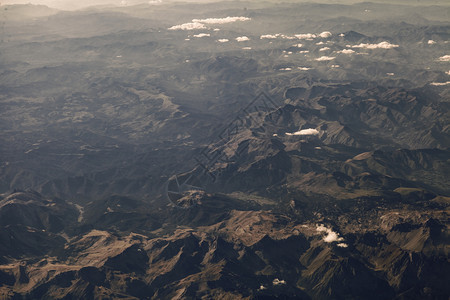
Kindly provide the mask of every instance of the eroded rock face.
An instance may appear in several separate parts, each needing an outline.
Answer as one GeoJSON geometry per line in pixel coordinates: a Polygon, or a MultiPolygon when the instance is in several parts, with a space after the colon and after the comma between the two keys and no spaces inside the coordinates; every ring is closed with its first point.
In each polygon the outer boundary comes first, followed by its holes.
{"type": "MultiPolygon", "coordinates": [[[[357,298],[374,299],[391,299],[399,295],[419,295],[423,297],[440,297],[449,292],[445,279],[448,268],[448,220],[442,206],[448,199],[436,199],[412,204],[393,202],[375,210],[360,204],[359,219],[354,216],[355,211],[344,202],[330,209],[327,204],[316,206],[316,216],[303,220],[298,211],[303,202],[298,199],[295,206],[286,202],[286,211],[246,210],[235,210],[231,202],[221,208],[228,213],[222,214],[207,207],[217,201],[218,206],[223,200],[218,196],[196,192],[188,196],[195,197],[200,194],[208,199],[194,207],[183,209],[175,207],[152,213],[141,207],[141,214],[167,214],[165,225],[156,229],[146,228],[144,223],[134,227],[141,233],[91,229],[103,224],[84,224],[80,232],[68,236],[62,232],[49,236],[29,227],[27,233],[16,232],[15,239],[39,239],[39,245],[52,243],[52,247],[30,248],[19,257],[5,252],[0,274],[3,285],[1,294],[19,298],[38,297],[61,298],[87,296],[95,298],[106,297],[167,298],[179,297],[196,298],[233,297],[237,298],[282,297],[301,299],[357,298]],[[203,214],[220,214],[220,221],[212,221],[215,217],[199,218],[203,214]],[[441,202],[436,209],[424,208],[431,202],[441,202]],[[184,226],[177,225],[184,214],[184,226]]],[[[32,200],[43,197],[35,193],[21,193],[9,195],[7,199],[21,198],[24,203],[29,203],[28,209],[36,209],[32,200]]],[[[128,210],[137,208],[129,205],[128,210]]],[[[61,200],[59,205],[67,205],[61,200]]]]}

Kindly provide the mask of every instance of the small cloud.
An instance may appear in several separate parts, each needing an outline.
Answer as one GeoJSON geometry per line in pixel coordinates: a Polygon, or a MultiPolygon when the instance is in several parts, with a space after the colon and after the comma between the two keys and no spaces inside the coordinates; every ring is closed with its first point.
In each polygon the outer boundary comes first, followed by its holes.
{"type": "Polygon", "coordinates": [[[219,28],[215,28],[215,29],[212,30],[216,32],[217,32],[221,30],[219,28]]]}
{"type": "Polygon", "coordinates": [[[396,74],[392,73],[386,73],[386,75],[390,76],[394,76],[396,74]]]}
{"type": "Polygon", "coordinates": [[[342,248],[346,248],[349,246],[345,243],[338,243],[337,246],[342,248]]]}
{"type": "Polygon", "coordinates": [[[186,38],[185,41],[190,41],[190,38],[186,38]]]}
{"type": "Polygon", "coordinates": [[[275,278],[272,283],[276,286],[277,285],[285,285],[286,283],[286,281],[284,280],[280,280],[277,278],[275,278]]]}
{"type": "Polygon", "coordinates": [[[265,34],[267,35],[262,35],[261,34],[260,39],[274,39],[278,38],[281,34],[273,34],[275,35],[269,34],[265,34]]]}
{"type": "Polygon", "coordinates": [[[430,45],[436,44],[437,43],[433,40],[428,40],[428,42],[426,42],[430,45]]]}
{"type": "Polygon", "coordinates": [[[288,67],[286,68],[282,68],[279,70],[284,71],[290,71],[293,69],[288,67]]]}
{"type": "Polygon", "coordinates": [[[315,129],[311,128],[307,129],[305,129],[292,133],[286,133],[286,135],[291,136],[296,136],[313,135],[318,135],[319,133],[319,131],[315,129]]]}
{"type": "Polygon", "coordinates": [[[225,43],[230,41],[227,39],[218,39],[217,41],[221,43],[225,43]]]}
{"type": "Polygon", "coordinates": [[[445,73],[445,74],[450,75],[450,70],[446,72],[445,73]]]}
{"type": "Polygon", "coordinates": [[[330,61],[334,59],[335,59],[335,57],[323,56],[315,59],[317,61],[330,61]]]}
{"type": "Polygon", "coordinates": [[[246,36],[240,36],[242,37],[238,37],[237,36],[236,41],[240,42],[247,41],[251,40],[246,36]]]}
{"type": "Polygon", "coordinates": [[[306,71],[311,69],[312,68],[306,67],[298,67],[299,70],[306,71]]]}
{"type": "Polygon", "coordinates": [[[259,289],[257,290],[263,291],[261,290],[266,290],[267,289],[264,285],[260,285],[259,289]]]}
{"type": "Polygon", "coordinates": [[[199,33],[201,34],[193,35],[193,37],[201,38],[204,37],[210,37],[210,34],[208,33],[199,33]]]}
{"type": "Polygon", "coordinates": [[[151,0],[147,3],[151,5],[161,4],[162,2],[162,0],[151,0]]]}
{"type": "Polygon", "coordinates": [[[346,34],[343,33],[339,34],[339,37],[345,37],[345,35],[346,34]]]}
{"type": "Polygon", "coordinates": [[[437,60],[441,61],[446,62],[450,61],[450,55],[445,55],[441,57],[437,60]]]}
{"type": "Polygon", "coordinates": [[[302,54],[306,53],[309,53],[309,50],[303,50],[301,51],[297,52],[302,54]]]}
{"type": "Polygon", "coordinates": [[[339,65],[333,64],[335,65],[331,65],[331,68],[338,68],[341,66],[339,65]]]}
{"type": "Polygon", "coordinates": [[[362,44],[352,46],[352,48],[358,48],[375,49],[390,49],[399,47],[399,45],[392,44],[388,42],[384,41],[377,44],[372,44],[360,43],[362,44]]]}
{"type": "Polygon", "coordinates": [[[241,49],[246,50],[250,50],[253,48],[249,47],[244,47],[241,49]]]}
{"type": "Polygon", "coordinates": [[[355,51],[351,49],[344,49],[340,51],[338,51],[338,53],[347,54],[351,54],[355,53],[355,51]]]}
{"type": "Polygon", "coordinates": [[[290,36],[282,34],[281,37],[283,39],[285,39],[292,40],[297,38],[294,36],[290,36]]]}
{"type": "Polygon", "coordinates": [[[299,43],[298,44],[294,44],[293,47],[295,47],[299,48],[303,47],[303,44],[299,43]]]}
{"type": "Polygon", "coordinates": [[[196,23],[215,24],[224,24],[231,23],[239,21],[247,21],[251,20],[251,18],[243,17],[233,17],[227,16],[229,17],[221,18],[215,18],[197,19],[193,19],[192,22],[196,23]]]}
{"type": "Polygon", "coordinates": [[[437,82],[430,83],[430,85],[437,86],[443,86],[450,85],[450,81],[446,81],[448,82],[441,82],[443,83],[437,82]]]}
{"type": "Polygon", "coordinates": [[[332,32],[326,31],[323,32],[318,35],[318,36],[322,38],[327,38],[333,35],[330,33],[332,32]]]}
{"type": "Polygon", "coordinates": [[[202,23],[195,22],[191,23],[185,23],[180,25],[176,25],[169,28],[168,30],[191,30],[206,29],[206,26],[202,23]]]}
{"type": "Polygon", "coordinates": [[[328,47],[324,47],[318,50],[322,52],[323,51],[327,51],[331,49],[328,47]]]}
{"type": "Polygon", "coordinates": [[[339,238],[339,234],[335,232],[321,224],[322,225],[317,226],[316,230],[319,232],[324,232],[327,234],[323,239],[326,243],[339,242],[345,241],[344,240],[344,238],[340,237],[339,238]]]}
{"type": "Polygon", "coordinates": [[[316,43],[316,45],[321,45],[325,44],[325,43],[321,41],[321,42],[316,43]]]}
{"type": "Polygon", "coordinates": [[[294,36],[298,39],[308,39],[306,40],[316,38],[316,35],[311,33],[308,33],[304,34],[297,34],[294,36]]]}

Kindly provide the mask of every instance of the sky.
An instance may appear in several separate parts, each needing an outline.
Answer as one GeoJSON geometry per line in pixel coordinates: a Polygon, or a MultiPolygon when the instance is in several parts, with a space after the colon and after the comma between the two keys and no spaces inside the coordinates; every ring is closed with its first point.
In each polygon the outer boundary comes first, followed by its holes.
{"type": "MultiPolygon", "coordinates": [[[[0,5],[21,4],[40,4],[55,8],[67,10],[74,10],[86,7],[98,5],[119,5],[117,6],[140,4],[140,3],[159,4],[159,2],[195,2],[199,3],[204,2],[233,1],[234,0],[0,0],[0,5]]],[[[278,0],[269,0],[269,2],[304,2],[339,3],[344,4],[360,2],[382,2],[389,3],[394,2],[406,4],[433,5],[441,4],[450,5],[450,0],[278,0]]],[[[249,1],[257,1],[255,0],[246,0],[249,1]]]]}

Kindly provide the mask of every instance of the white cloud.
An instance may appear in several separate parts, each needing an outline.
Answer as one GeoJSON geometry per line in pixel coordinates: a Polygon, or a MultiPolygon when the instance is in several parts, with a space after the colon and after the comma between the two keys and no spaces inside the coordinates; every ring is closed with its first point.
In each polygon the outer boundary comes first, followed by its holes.
{"type": "Polygon", "coordinates": [[[236,41],[240,42],[247,41],[251,40],[246,36],[240,36],[242,37],[238,37],[237,36],[236,41]]]}
{"type": "Polygon", "coordinates": [[[185,41],[190,41],[190,38],[185,38],[185,41]]]}
{"type": "Polygon", "coordinates": [[[355,51],[351,49],[344,49],[340,51],[338,51],[338,53],[347,54],[351,54],[355,53],[355,51]]]}
{"type": "Polygon", "coordinates": [[[341,37],[345,37],[345,35],[346,34],[342,33],[338,35],[341,37]]]}
{"type": "Polygon", "coordinates": [[[272,283],[274,284],[272,285],[285,285],[286,283],[286,281],[284,280],[280,280],[277,278],[275,278],[272,283]]]}
{"type": "Polygon", "coordinates": [[[192,22],[196,23],[215,24],[221,24],[232,23],[238,21],[247,21],[251,20],[251,18],[243,17],[233,17],[227,16],[229,17],[221,18],[215,18],[197,19],[193,19],[192,22]]]}
{"type": "Polygon", "coordinates": [[[311,69],[312,68],[306,67],[298,67],[299,70],[306,71],[311,69]]]}
{"type": "Polygon", "coordinates": [[[331,65],[331,68],[338,68],[341,66],[339,65],[333,64],[335,65],[331,65]]]}
{"type": "Polygon", "coordinates": [[[300,53],[302,54],[305,53],[309,53],[309,50],[304,50],[297,52],[300,53]]]}
{"type": "Polygon", "coordinates": [[[450,61],[450,55],[445,55],[443,56],[438,59],[439,61],[443,61],[447,62],[450,61]]]}
{"type": "Polygon", "coordinates": [[[450,85],[450,81],[448,81],[446,82],[441,83],[437,82],[430,83],[430,85],[437,86],[441,86],[450,85]]]}
{"type": "Polygon", "coordinates": [[[334,59],[335,59],[335,57],[323,56],[315,59],[317,61],[330,61],[334,59]]]}
{"type": "Polygon", "coordinates": [[[290,71],[293,69],[288,67],[286,68],[282,68],[279,70],[284,71],[290,71]]]}
{"type": "Polygon", "coordinates": [[[253,48],[249,47],[244,47],[241,49],[246,50],[250,50],[253,48]]]}
{"type": "Polygon", "coordinates": [[[191,23],[185,23],[180,25],[176,25],[169,28],[168,30],[191,30],[206,29],[206,26],[202,23],[195,22],[191,23]]]}
{"type": "Polygon", "coordinates": [[[221,30],[219,28],[215,28],[215,29],[212,30],[216,32],[217,32],[221,30]]]}
{"type": "Polygon", "coordinates": [[[325,44],[325,43],[321,41],[321,42],[316,43],[316,45],[321,45],[325,44]]]}
{"type": "Polygon", "coordinates": [[[426,42],[430,45],[436,44],[437,43],[433,40],[428,40],[428,42],[426,42]]]}
{"type": "Polygon", "coordinates": [[[281,38],[285,39],[292,40],[296,38],[295,36],[290,36],[282,34],[281,37],[281,38]]]}
{"type": "Polygon", "coordinates": [[[324,47],[318,50],[321,51],[326,51],[331,49],[328,47],[324,47]]]}
{"type": "Polygon", "coordinates": [[[450,70],[446,72],[445,73],[445,74],[450,75],[450,70]]]}
{"type": "Polygon", "coordinates": [[[339,242],[345,241],[344,240],[344,238],[340,237],[339,238],[339,234],[326,227],[322,224],[318,226],[317,226],[316,230],[319,232],[324,232],[327,234],[323,239],[326,243],[339,242]]]}
{"type": "Polygon", "coordinates": [[[399,45],[391,44],[388,42],[384,41],[377,44],[373,44],[361,43],[362,44],[352,46],[352,48],[358,48],[375,49],[390,49],[399,47],[399,45]]]}
{"type": "Polygon", "coordinates": [[[394,76],[396,74],[391,72],[390,73],[386,73],[386,75],[390,76],[394,76]]]}
{"type": "Polygon", "coordinates": [[[151,0],[147,3],[151,5],[160,4],[162,3],[162,0],[151,0]]]}
{"type": "Polygon", "coordinates": [[[298,44],[294,44],[293,47],[295,47],[299,48],[303,47],[303,44],[299,43],[298,44]]]}
{"type": "Polygon", "coordinates": [[[346,248],[349,246],[345,243],[338,243],[337,246],[342,248],[346,248]]]}
{"type": "Polygon", "coordinates": [[[292,133],[286,133],[286,135],[291,136],[295,136],[312,135],[318,135],[319,133],[320,132],[315,129],[311,128],[307,129],[305,129],[292,133]]]}
{"type": "Polygon", "coordinates": [[[260,39],[274,39],[278,38],[281,34],[276,34],[274,35],[268,34],[264,35],[262,35],[261,34],[260,39]]]}
{"type": "Polygon", "coordinates": [[[322,38],[327,38],[333,35],[330,33],[332,32],[326,31],[323,32],[318,35],[318,36],[322,38]]]}
{"type": "Polygon", "coordinates": [[[169,30],[189,30],[204,29],[206,28],[205,24],[223,24],[230,23],[238,21],[247,21],[252,19],[245,17],[227,17],[225,18],[217,18],[197,19],[193,19],[192,22],[179,25],[176,25],[169,28],[169,30]]]}
{"type": "Polygon", "coordinates": [[[227,39],[218,39],[217,41],[221,43],[225,43],[230,41],[227,39]]]}
{"type": "Polygon", "coordinates": [[[193,35],[193,37],[201,38],[204,37],[208,37],[211,35],[208,33],[199,33],[201,34],[193,35]]]}
{"type": "Polygon", "coordinates": [[[304,34],[296,34],[295,37],[299,39],[309,39],[316,38],[316,35],[311,33],[308,33],[304,34]]]}

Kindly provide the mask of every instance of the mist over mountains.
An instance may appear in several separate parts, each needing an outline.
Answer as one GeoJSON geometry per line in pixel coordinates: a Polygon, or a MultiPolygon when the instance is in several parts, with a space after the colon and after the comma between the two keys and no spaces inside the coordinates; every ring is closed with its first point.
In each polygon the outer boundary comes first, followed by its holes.
{"type": "Polygon", "coordinates": [[[450,136],[450,7],[442,2],[408,2],[321,3],[234,1],[207,3],[168,2],[136,3],[130,2],[66,11],[42,5],[0,5],[0,299],[78,299],[83,298],[180,299],[448,299],[449,258],[450,136]]]}

